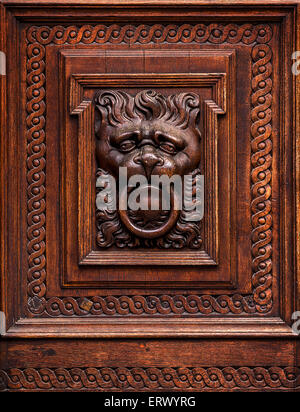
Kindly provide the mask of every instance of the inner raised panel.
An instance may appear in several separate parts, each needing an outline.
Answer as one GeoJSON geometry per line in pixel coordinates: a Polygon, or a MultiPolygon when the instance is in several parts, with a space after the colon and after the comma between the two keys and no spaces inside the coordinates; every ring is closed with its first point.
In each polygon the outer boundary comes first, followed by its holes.
{"type": "MultiPolygon", "coordinates": [[[[95,75],[73,75],[71,79],[71,113],[79,116],[78,180],[79,184],[79,216],[78,223],[80,264],[144,264],[150,262],[154,264],[178,264],[182,265],[193,264],[217,265],[218,261],[218,201],[217,142],[218,138],[217,123],[217,115],[225,113],[226,77],[225,73],[209,74],[185,74],[161,74],[95,75]],[[91,210],[95,210],[94,194],[87,195],[87,189],[95,179],[92,173],[93,168],[88,166],[93,163],[98,140],[93,132],[93,120],[96,109],[93,103],[93,90],[99,95],[104,96],[103,100],[117,101],[124,107],[123,96],[133,101],[138,95],[141,101],[136,104],[143,104],[148,92],[152,94],[144,104],[155,104],[158,98],[164,103],[171,99],[175,100],[174,106],[173,123],[178,119],[179,113],[175,105],[184,104],[192,99],[192,104],[196,99],[201,113],[201,123],[199,118],[198,152],[189,142],[191,149],[187,146],[184,153],[179,152],[174,161],[171,155],[167,159],[161,149],[154,153],[166,160],[166,166],[159,164],[157,170],[165,174],[172,173],[174,168],[195,174],[193,169],[197,167],[198,175],[202,174],[205,178],[205,213],[201,222],[190,222],[181,214],[175,223],[164,236],[153,238],[147,233],[135,236],[127,229],[122,221],[122,211],[108,214],[108,219],[102,220],[100,228],[105,227],[100,233],[102,244],[96,241],[96,247],[91,236],[94,232],[92,225],[91,210]],[[113,232],[114,226],[118,226],[117,237],[113,232]],[[188,167],[193,160],[195,165],[189,171],[188,167]],[[122,254],[118,253],[122,248],[122,254]],[[146,240],[142,241],[143,236],[146,240]]],[[[97,157],[96,175],[102,167],[110,168],[108,159],[110,151],[123,159],[122,153],[104,141],[109,150],[106,154],[100,153],[97,157]]],[[[187,126],[183,129],[169,124],[172,122],[159,119],[158,132],[160,127],[170,134],[170,130],[180,136],[186,133],[189,139],[193,136],[187,126]]],[[[126,128],[132,127],[132,122],[128,120],[129,113],[124,116],[126,128]]],[[[139,171],[129,154],[129,166],[139,171]]],[[[180,107],[181,111],[179,121],[185,116],[184,107],[180,107]]],[[[141,156],[142,148],[133,152],[135,156],[141,156]]],[[[113,134],[115,126],[107,128],[113,134]]],[[[149,145],[147,149],[153,157],[152,146],[148,149],[149,145]]],[[[95,232],[96,240],[99,240],[99,232],[95,232]]],[[[124,167],[127,161],[117,164],[124,167]]],[[[117,114],[123,119],[119,108],[117,114]]],[[[145,122],[148,128],[151,122],[145,122]]],[[[158,120],[154,120],[153,125],[157,124],[158,120]]],[[[166,113],[165,118],[171,115],[166,113]]],[[[98,224],[96,211],[96,223],[98,224]]]]}
{"type": "Polygon", "coordinates": [[[234,231],[235,219],[232,213],[235,194],[232,190],[234,186],[235,156],[235,54],[234,50],[194,51],[169,50],[163,52],[158,50],[106,51],[91,49],[75,49],[65,48],[59,52],[60,62],[61,90],[69,90],[69,96],[65,98],[65,104],[71,115],[64,115],[65,133],[62,148],[66,160],[63,177],[63,213],[65,217],[62,235],[64,240],[62,258],[63,287],[72,287],[72,285],[110,285],[114,287],[129,283],[142,287],[145,281],[152,287],[171,281],[175,287],[183,286],[186,282],[191,287],[203,286],[219,282],[223,287],[233,287],[235,277],[235,248],[234,231]],[[205,181],[205,209],[201,227],[202,244],[200,248],[133,248],[112,246],[108,248],[99,248],[96,241],[96,212],[95,208],[97,160],[95,153],[96,140],[95,131],[95,105],[93,101],[95,94],[107,90],[113,90],[134,95],[145,89],[150,89],[166,97],[182,93],[193,93],[199,97],[201,114],[199,126],[201,133],[201,168],[205,181]],[[126,280],[118,266],[122,266],[126,269],[130,266],[141,267],[141,273],[134,272],[126,280]],[[109,279],[101,275],[103,271],[94,267],[100,265],[106,267],[116,267],[109,279]],[[77,137],[69,133],[73,115],[77,115],[77,137]],[[198,271],[188,275],[190,265],[215,269],[198,271]],[[78,192],[67,190],[69,182],[76,180],[78,184],[78,192]],[[69,205],[78,205],[76,223],[74,213],[67,213],[69,205]],[[152,271],[148,265],[166,266],[166,270],[152,271]],[[71,229],[75,224],[78,228],[77,242],[71,229]],[[168,267],[176,265],[176,280],[168,267]],[[219,236],[228,240],[219,247],[219,236]],[[76,143],[76,153],[67,149],[76,143]],[[187,270],[180,271],[179,266],[186,266],[187,270]],[[159,59],[159,73],[155,65],[159,59]],[[220,202],[223,206],[221,210],[217,207],[220,202]],[[230,94],[225,90],[231,90],[230,94]]]}

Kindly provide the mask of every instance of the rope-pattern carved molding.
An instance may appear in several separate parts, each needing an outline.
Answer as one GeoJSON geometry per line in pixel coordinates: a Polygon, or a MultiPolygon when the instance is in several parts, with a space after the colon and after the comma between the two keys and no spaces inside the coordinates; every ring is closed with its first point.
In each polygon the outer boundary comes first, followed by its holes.
{"type": "Polygon", "coordinates": [[[129,24],[123,26],[115,24],[108,26],[101,24],[96,26],[84,25],[82,27],[72,26],[65,27],[61,26],[49,27],[45,26],[39,27],[31,27],[28,31],[27,38],[32,44],[36,41],[42,45],[46,45],[51,43],[58,44],[74,44],[81,43],[85,44],[98,43],[102,44],[108,42],[112,44],[126,43],[133,44],[138,43],[143,44],[152,43],[179,43],[177,42],[189,43],[194,42],[199,43],[203,43],[207,42],[215,44],[220,44],[226,42],[230,44],[235,44],[241,42],[245,44],[262,43],[266,43],[272,38],[272,31],[270,26],[262,24],[242,24],[244,25],[230,24],[225,25],[217,24],[197,24],[193,25],[189,24],[178,25],[174,24],[166,25],[159,24],[134,26],[129,24]]]}
{"type": "Polygon", "coordinates": [[[173,314],[184,313],[190,314],[225,313],[235,314],[261,312],[266,313],[272,309],[272,222],[270,197],[271,193],[271,172],[272,148],[271,131],[272,51],[268,43],[272,37],[272,28],[267,24],[252,24],[168,25],[127,25],[67,26],[42,27],[33,26],[27,29],[27,120],[27,189],[28,197],[27,232],[28,242],[27,246],[29,270],[28,275],[28,307],[30,314],[38,316],[56,316],[119,315],[165,313],[173,314]],[[197,42],[236,44],[240,42],[246,45],[251,45],[252,68],[251,149],[251,186],[252,201],[251,205],[252,227],[252,283],[253,295],[191,296],[110,296],[103,298],[97,296],[86,299],[90,303],[82,309],[80,299],[71,297],[67,298],[54,297],[46,300],[45,215],[46,211],[45,188],[46,147],[45,142],[45,46],[49,44],[84,44],[109,42],[114,43],[130,42],[140,44],[155,42],[186,43],[197,42]]]}
{"type": "Polygon", "coordinates": [[[295,389],[300,387],[300,372],[299,368],[288,367],[284,368],[280,367],[226,367],[222,368],[216,367],[173,368],[169,367],[163,368],[151,367],[145,368],[141,367],[131,368],[111,368],[107,367],[91,368],[59,368],[55,369],[45,368],[33,369],[35,368],[0,370],[0,390],[64,390],[68,389],[73,390],[109,390],[113,389],[124,390],[155,390],[159,389],[180,390],[194,389],[192,390],[225,389],[231,390],[238,389],[295,389]]]}
{"type": "Polygon", "coordinates": [[[98,296],[89,298],[51,298],[48,300],[35,297],[31,298],[29,302],[31,311],[36,314],[46,314],[53,317],[64,316],[78,316],[91,315],[95,316],[108,315],[155,315],[184,314],[208,314],[215,313],[226,314],[230,313],[237,314],[255,312],[255,306],[252,295],[248,296],[235,295],[233,296],[222,295],[213,297],[209,295],[204,295],[200,296],[194,295],[185,296],[181,295],[171,296],[167,295],[155,296],[114,296],[102,297],[98,296]]]}
{"type": "Polygon", "coordinates": [[[272,97],[272,82],[271,78],[272,68],[271,60],[272,56],[271,48],[266,44],[253,46],[252,53],[253,64],[252,69],[253,76],[252,83],[252,94],[251,99],[252,105],[251,118],[252,122],[251,129],[251,147],[252,151],[251,158],[252,204],[251,202],[252,222],[252,269],[253,273],[252,282],[254,289],[254,298],[258,312],[265,312],[271,309],[272,305],[272,292],[271,290],[272,278],[271,272],[272,268],[272,259],[271,261],[272,248],[271,244],[272,238],[272,233],[271,229],[272,225],[271,204],[271,187],[270,183],[271,179],[272,152],[272,139],[271,141],[272,127],[271,123],[272,117],[271,107],[272,97]]]}
{"type": "Polygon", "coordinates": [[[27,234],[28,242],[27,246],[29,271],[28,272],[28,292],[30,296],[36,296],[40,297],[44,296],[46,289],[45,283],[46,277],[45,264],[46,266],[45,247],[45,167],[46,163],[45,154],[46,149],[45,142],[45,100],[45,77],[44,73],[45,65],[45,48],[36,43],[34,44],[29,44],[27,48],[27,88],[26,92],[27,100],[26,111],[27,109],[27,116],[26,120],[27,128],[26,136],[27,140],[27,195],[28,202],[27,227],[27,234]]]}

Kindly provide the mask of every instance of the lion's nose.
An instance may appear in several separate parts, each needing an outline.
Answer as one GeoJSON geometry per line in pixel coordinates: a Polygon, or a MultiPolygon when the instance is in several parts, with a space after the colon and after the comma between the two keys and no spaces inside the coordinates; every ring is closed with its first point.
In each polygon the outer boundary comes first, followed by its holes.
{"type": "Polygon", "coordinates": [[[162,166],[164,162],[162,157],[157,154],[155,148],[152,146],[149,145],[142,147],[140,154],[134,158],[134,162],[138,164],[142,164],[144,166],[147,178],[149,179],[153,170],[155,166],[162,166]]]}

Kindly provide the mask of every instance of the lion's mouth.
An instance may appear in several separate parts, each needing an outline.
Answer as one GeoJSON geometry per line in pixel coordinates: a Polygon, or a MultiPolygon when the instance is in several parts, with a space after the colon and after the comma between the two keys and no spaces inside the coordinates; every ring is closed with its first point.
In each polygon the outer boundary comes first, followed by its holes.
{"type": "Polygon", "coordinates": [[[153,210],[142,211],[142,210],[135,211],[129,210],[128,215],[131,221],[137,226],[143,229],[147,230],[156,229],[160,227],[165,224],[169,218],[170,211],[166,210],[159,211],[153,210]]]}
{"type": "Polygon", "coordinates": [[[133,192],[132,190],[128,191],[128,209],[119,211],[121,219],[125,225],[130,231],[143,238],[155,238],[161,236],[170,230],[176,221],[179,215],[179,211],[174,209],[174,193],[171,191],[169,198],[161,189],[150,184],[139,187],[139,194],[135,199],[141,207],[137,209],[137,203],[133,202],[130,196],[133,192]]]}

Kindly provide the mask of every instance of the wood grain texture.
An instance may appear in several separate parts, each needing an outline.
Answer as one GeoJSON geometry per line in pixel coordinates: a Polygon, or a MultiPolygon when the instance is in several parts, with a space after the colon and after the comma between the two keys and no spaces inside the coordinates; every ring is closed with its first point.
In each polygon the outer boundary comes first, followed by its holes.
{"type": "MultiPolygon", "coordinates": [[[[151,1],[146,4],[137,0],[125,3],[115,0],[109,5],[101,0],[96,3],[66,0],[60,1],[1,1],[1,21],[0,48],[6,51],[9,69],[6,78],[0,78],[1,126],[1,226],[6,229],[1,232],[1,309],[6,313],[6,331],[0,343],[0,386],[2,391],[151,391],[300,391],[300,354],[298,341],[291,331],[291,315],[299,306],[299,124],[299,78],[291,75],[291,54],[300,49],[299,18],[299,1],[212,1],[151,1]],[[237,90],[236,99],[229,102],[225,113],[218,118],[219,136],[231,135],[226,116],[231,116],[230,125],[238,132],[233,147],[223,144],[218,156],[218,168],[236,196],[230,208],[219,208],[219,227],[230,210],[236,212],[236,235],[227,240],[221,230],[219,241],[219,260],[216,265],[199,269],[177,263],[172,269],[167,265],[105,266],[79,265],[78,253],[63,253],[78,271],[73,278],[64,279],[61,269],[62,222],[70,215],[77,220],[76,200],[64,214],[61,209],[62,193],[77,186],[77,168],[72,169],[63,187],[60,178],[78,154],[78,121],[69,114],[69,86],[67,82],[60,88],[60,54],[74,52],[74,73],[66,63],[67,78],[76,73],[87,77],[93,73],[80,58],[81,51],[92,53],[103,50],[106,75],[128,73],[168,73],[164,61],[170,59],[174,73],[198,73],[199,69],[191,56],[200,49],[211,55],[211,51],[234,53],[236,60],[236,83],[228,91],[237,90]],[[70,147],[70,161],[65,164],[61,132],[66,126],[73,143],[70,147]],[[236,241],[236,260],[226,258],[222,249],[236,241]],[[176,48],[189,54],[189,67],[171,53],[176,48]],[[236,173],[230,181],[229,172],[225,178],[226,156],[236,173]],[[114,64],[117,53],[124,53],[119,65],[114,64]],[[140,56],[133,65],[129,50],[140,56]],[[234,103],[238,108],[236,117],[231,115],[234,103]],[[235,266],[226,271],[224,261],[235,266]],[[109,284],[113,279],[121,283],[113,287],[109,284]]],[[[202,66],[205,73],[223,72],[217,56],[202,66]]],[[[79,103],[88,101],[95,91],[89,85],[79,103]]],[[[76,248],[78,224],[69,226],[76,248]]],[[[126,91],[136,93],[142,88],[133,83],[126,91]]],[[[86,122],[81,133],[94,130],[86,122]]],[[[94,196],[92,185],[86,192],[94,196]]]]}
{"type": "MultiPolygon", "coordinates": [[[[300,269],[300,111],[297,110],[300,106],[300,76],[297,76],[295,80],[296,85],[296,120],[295,119],[296,124],[295,131],[296,135],[295,142],[295,161],[296,165],[295,176],[295,191],[296,195],[295,208],[296,234],[295,240],[296,244],[295,263],[295,267],[297,275],[298,274],[296,282],[297,283],[296,302],[296,309],[300,311],[300,275],[299,277],[300,269]]],[[[300,30],[298,29],[296,33],[296,40],[297,50],[300,50],[300,30]]],[[[297,28],[300,24],[300,3],[297,8],[297,18],[296,16],[297,28]]]]}
{"type": "MultiPolygon", "coordinates": [[[[0,207],[1,211],[1,222],[6,222],[7,220],[6,212],[5,201],[7,195],[6,191],[5,176],[5,171],[7,168],[7,157],[5,151],[6,149],[1,145],[0,153],[2,166],[0,171],[1,201],[0,207]]],[[[4,141],[6,134],[6,121],[7,111],[4,109],[7,107],[6,94],[6,76],[0,74],[0,105],[1,103],[0,120],[1,125],[0,132],[0,140],[4,141]]],[[[0,25],[1,29],[0,40],[0,50],[4,53],[6,53],[6,12],[4,6],[0,3],[0,25]]],[[[5,227],[3,224],[1,232],[1,274],[3,274],[5,270],[6,242],[6,234],[5,227]]],[[[1,302],[5,301],[4,300],[5,287],[4,280],[4,276],[1,275],[0,291],[1,293],[1,302]]]]}
{"type": "Polygon", "coordinates": [[[5,347],[3,343],[1,348],[6,350],[6,359],[2,364],[1,376],[2,390],[19,391],[53,390],[94,391],[215,391],[257,391],[272,390],[293,391],[299,389],[299,368],[291,362],[291,356],[295,351],[295,345],[286,341],[273,340],[272,344],[269,340],[240,341],[218,340],[218,348],[213,340],[198,342],[194,340],[165,340],[161,341],[145,340],[116,340],[97,342],[80,340],[66,345],[67,341],[30,341],[24,342],[9,342],[5,347]],[[89,353],[94,353],[91,361],[89,353]],[[189,359],[186,358],[186,353],[190,353],[189,359]]]}
{"type": "MultiPolygon", "coordinates": [[[[194,5],[198,6],[201,5],[205,6],[212,5],[221,5],[225,4],[232,5],[244,5],[249,6],[249,0],[172,0],[174,1],[167,0],[163,0],[159,2],[156,0],[150,0],[145,4],[144,0],[126,0],[126,6],[135,5],[133,6],[140,5],[144,7],[163,4],[167,6],[171,6],[174,5],[179,6],[194,5]]],[[[24,6],[28,5],[29,7],[33,5],[37,7],[44,4],[53,5],[59,4],[54,0],[41,0],[38,2],[35,0],[1,0],[4,4],[13,6],[24,6]]],[[[59,5],[74,5],[78,4],[84,5],[88,7],[97,7],[102,6],[106,8],[107,4],[106,0],[98,0],[96,5],[91,2],[86,2],[83,0],[60,0],[59,5]]],[[[251,4],[258,6],[262,6],[266,7],[269,5],[277,5],[282,6],[282,0],[272,0],[268,1],[260,0],[251,0],[251,4]]],[[[287,0],[283,3],[286,5],[295,5],[299,3],[299,0],[287,0]]],[[[110,4],[115,5],[124,5],[124,2],[121,0],[112,0],[110,4]]]]}

